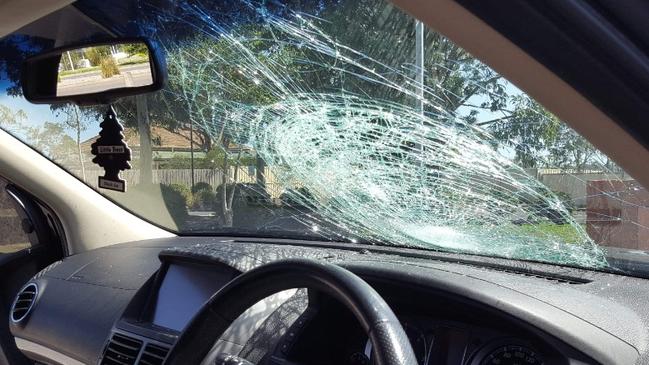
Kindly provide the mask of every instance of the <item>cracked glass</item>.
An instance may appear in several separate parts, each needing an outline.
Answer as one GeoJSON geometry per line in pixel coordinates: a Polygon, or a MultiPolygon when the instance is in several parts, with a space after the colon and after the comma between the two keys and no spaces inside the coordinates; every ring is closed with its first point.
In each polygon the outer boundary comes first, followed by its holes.
{"type": "MultiPolygon", "coordinates": [[[[513,84],[444,36],[428,28],[386,1],[362,0],[276,1],[141,1],[123,11],[108,12],[100,1],[79,1],[76,7],[126,32],[141,33],[157,41],[167,57],[168,81],[164,91],[120,100],[114,106],[124,126],[125,139],[134,151],[131,169],[121,173],[129,185],[126,193],[99,191],[133,212],[172,231],[190,234],[287,237],[411,247],[546,262],[599,269],[632,270],[643,258],[649,236],[649,194],[615,163],[513,84]]],[[[9,94],[0,99],[0,106],[7,117],[3,126],[94,187],[101,172],[88,154],[105,108],[59,105],[49,108],[54,121],[23,127],[29,118],[9,94]],[[51,139],[59,135],[55,149],[51,139]]],[[[83,53],[70,56],[67,68],[93,62],[83,53]]],[[[137,50],[117,50],[121,58],[137,58],[137,50]]]]}

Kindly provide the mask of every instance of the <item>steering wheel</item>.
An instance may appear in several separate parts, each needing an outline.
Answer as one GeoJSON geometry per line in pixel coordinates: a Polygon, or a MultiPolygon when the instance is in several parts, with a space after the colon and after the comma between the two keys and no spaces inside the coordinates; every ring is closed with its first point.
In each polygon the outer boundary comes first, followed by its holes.
{"type": "MultiPolygon", "coordinates": [[[[349,271],[336,265],[305,259],[290,259],[277,261],[260,266],[238,276],[216,293],[198,312],[180,335],[175,345],[169,353],[166,364],[175,365],[198,364],[205,358],[215,342],[245,310],[266,297],[284,290],[299,288],[315,289],[324,292],[342,303],[352,312],[366,333],[372,344],[374,365],[416,365],[416,360],[413,350],[406,334],[398,319],[380,295],[362,279],[349,271]]],[[[245,360],[226,354],[220,354],[217,358],[217,365],[242,364],[251,364],[245,360]]]]}

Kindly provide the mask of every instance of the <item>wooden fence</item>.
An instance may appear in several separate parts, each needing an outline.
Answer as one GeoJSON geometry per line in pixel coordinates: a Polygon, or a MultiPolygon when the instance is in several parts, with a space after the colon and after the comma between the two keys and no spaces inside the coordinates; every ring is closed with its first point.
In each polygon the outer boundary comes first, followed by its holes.
{"type": "MultiPolygon", "coordinates": [[[[543,183],[552,190],[566,193],[572,198],[574,203],[579,207],[585,206],[586,200],[586,186],[588,181],[599,180],[630,180],[631,177],[623,173],[618,174],[604,173],[574,173],[564,171],[559,173],[557,169],[546,169],[542,170],[532,169],[526,169],[527,173],[543,183]]],[[[154,183],[191,185],[191,169],[157,169],[152,171],[152,179],[154,183]]],[[[286,190],[286,185],[278,181],[272,167],[266,167],[264,173],[266,184],[266,190],[272,198],[278,198],[286,190]]],[[[222,170],[194,169],[194,183],[205,182],[216,188],[222,183],[222,170]]],[[[239,167],[237,183],[256,183],[256,168],[252,166],[239,167]]],[[[139,181],[139,169],[125,170],[121,175],[131,186],[137,185],[139,181]]],[[[86,181],[93,187],[97,187],[97,177],[103,174],[103,170],[89,169],[86,172],[86,181]]],[[[232,182],[234,180],[235,168],[231,167],[229,173],[232,182]]],[[[70,170],[75,175],[81,177],[81,170],[70,170]]]]}
{"type": "MultiPolygon", "coordinates": [[[[192,173],[191,169],[157,169],[152,171],[152,179],[153,183],[191,185],[192,173]]],[[[209,184],[216,189],[222,182],[222,171],[218,170],[204,169],[194,169],[194,183],[204,182],[209,184]]],[[[266,184],[266,189],[272,198],[278,198],[286,188],[281,183],[277,182],[275,176],[270,169],[266,168],[264,173],[266,184]]],[[[256,183],[256,169],[253,167],[239,167],[239,169],[236,181],[239,183],[256,183]]],[[[140,169],[123,170],[121,176],[130,187],[139,184],[140,178],[140,169]]],[[[98,176],[103,176],[103,170],[93,169],[85,169],[85,181],[94,188],[97,188],[98,176]]],[[[70,172],[82,179],[83,178],[81,170],[71,170],[70,172]]],[[[230,181],[234,181],[235,169],[233,166],[230,170],[230,181]]]]}

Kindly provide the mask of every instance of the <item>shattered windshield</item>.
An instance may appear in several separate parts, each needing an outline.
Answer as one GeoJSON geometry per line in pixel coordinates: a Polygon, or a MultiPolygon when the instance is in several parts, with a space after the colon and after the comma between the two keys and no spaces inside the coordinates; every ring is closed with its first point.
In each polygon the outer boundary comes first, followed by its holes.
{"type": "MultiPolygon", "coordinates": [[[[638,259],[646,247],[648,193],[606,156],[514,85],[445,37],[428,28],[387,1],[360,0],[264,1],[148,1],[113,7],[113,2],[79,1],[73,6],[100,24],[125,34],[143,34],[156,40],[166,55],[169,82],[163,91],[121,100],[114,105],[124,129],[124,140],[133,151],[132,168],[121,173],[128,185],[126,194],[97,189],[131,211],[159,225],[184,234],[220,234],[293,237],[424,248],[598,268],[609,267],[614,249],[638,259]]],[[[7,94],[0,97],[3,128],[15,134],[94,188],[103,171],[92,163],[91,144],[96,140],[105,107],[49,106],[40,109],[23,102],[9,72],[5,72],[7,94]]],[[[64,72],[78,80],[98,72],[102,59],[82,52],[63,56],[64,72]]],[[[2,39],[4,47],[27,54],[27,30],[2,39]]],[[[122,64],[138,56],[137,50],[118,49],[107,55],[122,64]]]]}

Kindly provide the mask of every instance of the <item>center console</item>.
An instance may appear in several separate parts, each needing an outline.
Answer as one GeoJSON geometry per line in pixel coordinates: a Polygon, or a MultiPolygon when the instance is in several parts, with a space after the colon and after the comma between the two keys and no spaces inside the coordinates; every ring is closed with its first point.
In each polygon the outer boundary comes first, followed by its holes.
{"type": "Polygon", "coordinates": [[[224,265],[207,264],[180,260],[165,260],[156,274],[140,289],[126,308],[121,318],[117,321],[104,349],[103,356],[100,364],[162,364],[169,350],[185,327],[208,299],[221,288],[240,273],[236,270],[224,265]]]}

